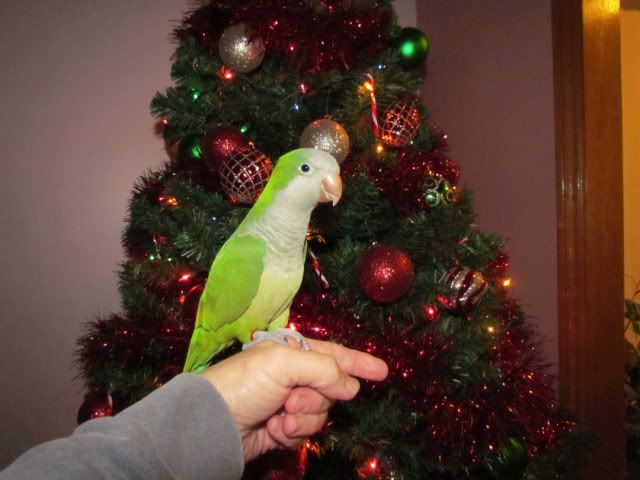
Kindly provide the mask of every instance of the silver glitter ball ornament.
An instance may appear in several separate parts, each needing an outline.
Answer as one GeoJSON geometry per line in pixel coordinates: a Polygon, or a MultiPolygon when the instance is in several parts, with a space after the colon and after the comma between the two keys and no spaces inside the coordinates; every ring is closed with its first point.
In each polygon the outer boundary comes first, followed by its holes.
{"type": "Polygon", "coordinates": [[[342,125],[330,119],[318,119],[309,124],[303,131],[300,140],[300,148],[313,148],[324,151],[330,154],[341,164],[348,155],[350,148],[350,143],[348,134],[342,125]]]}
{"type": "Polygon", "coordinates": [[[220,38],[218,46],[219,54],[225,66],[235,71],[245,73],[253,71],[260,65],[263,60],[265,52],[265,46],[263,40],[259,37],[251,39],[248,28],[245,24],[237,24],[229,27],[224,30],[220,38]]]}

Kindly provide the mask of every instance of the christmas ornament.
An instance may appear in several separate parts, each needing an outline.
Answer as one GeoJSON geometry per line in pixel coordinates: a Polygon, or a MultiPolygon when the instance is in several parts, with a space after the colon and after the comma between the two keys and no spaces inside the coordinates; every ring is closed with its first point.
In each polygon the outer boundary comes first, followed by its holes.
{"type": "Polygon", "coordinates": [[[517,439],[512,437],[507,437],[505,444],[495,457],[487,461],[487,469],[493,476],[497,480],[518,480],[522,479],[526,471],[528,463],[528,453],[527,449],[523,443],[517,439]]]}
{"type": "Polygon", "coordinates": [[[410,288],[413,280],[414,272],[413,264],[407,255],[403,251],[396,247],[378,244],[370,249],[361,257],[358,267],[357,274],[360,287],[364,293],[376,302],[385,303],[392,302],[403,296],[410,288]]]}
{"type": "Polygon", "coordinates": [[[446,179],[438,176],[429,176],[425,182],[425,190],[424,197],[427,205],[431,207],[437,207],[455,202],[457,198],[457,193],[455,187],[452,187],[446,179]]]}
{"type": "Polygon", "coordinates": [[[91,392],[86,394],[83,402],[78,410],[77,419],[77,423],[80,424],[92,419],[113,415],[113,401],[111,395],[108,393],[91,392]]]}
{"type": "Polygon", "coordinates": [[[438,299],[442,305],[451,310],[464,310],[476,304],[486,292],[487,286],[487,282],[482,273],[478,272],[466,267],[454,267],[447,272],[443,277],[441,281],[441,292],[438,296],[438,299]]]}
{"type": "Polygon", "coordinates": [[[255,37],[250,34],[248,27],[244,24],[237,24],[228,27],[223,32],[220,38],[218,46],[219,55],[226,66],[238,72],[247,73],[256,69],[262,62],[265,52],[265,44],[260,36],[255,37]]]}
{"type": "MultiPolygon", "coordinates": [[[[301,283],[304,269],[303,251],[309,220],[308,212],[320,202],[338,202],[342,193],[340,169],[335,159],[323,151],[299,149],[287,153],[278,160],[267,186],[269,194],[261,196],[234,233],[220,249],[211,267],[208,280],[200,301],[195,324],[184,368],[187,372],[197,370],[209,363],[212,357],[235,340],[247,343],[252,332],[260,329],[284,327],[289,319],[289,307],[301,283]],[[260,281],[265,271],[279,273],[269,273],[269,282],[260,281]],[[278,255],[266,255],[273,245],[278,255]],[[296,216],[290,212],[302,212],[296,216]]],[[[228,171],[244,185],[243,173],[247,168],[242,160],[250,160],[247,176],[256,173],[260,180],[266,180],[263,171],[271,171],[271,164],[261,153],[239,152],[231,155],[228,171]]],[[[221,183],[227,184],[224,175],[221,183]]],[[[253,192],[249,199],[256,199],[253,192]]],[[[221,175],[226,173],[224,166],[221,175]]]]}
{"type": "Polygon", "coordinates": [[[349,153],[350,147],[349,137],[345,129],[338,123],[329,119],[318,119],[309,124],[303,131],[300,140],[300,148],[315,148],[326,152],[330,154],[341,164],[349,153]]]}
{"type": "Polygon", "coordinates": [[[397,100],[384,113],[381,133],[383,142],[389,146],[396,147],[404,147],[414,138],[418,130],[420,123],[420,116],[417,108],[414,102],[407,102],[403,100],[397,100]]]}
{"type": "Polygon", "coordinates": [[[201,146],[202,156],[212,172],[218,172],[222,164],[233,151],[244,150],[247,146],[247,140],[237,128],[227,125],[221,125],[210,128],[205,135],[201,146]]]}
{"type": "Polygon", "coordinates": [[[219,174],[220,184],[232,203],[253,204],[261,193],[268,181],[273,169],[273,165],[271,160],[258,150],[252,149],[245,150],[233,151],[222,164],[219,174]]]}
{"type": "Polygon", "coordinates": [[[425,34],[419,29],[411,27],[404,27],[401,31],[396,40],[397,44],[397,50],[400,57],[400,64],[405,69],[413,69],[423,64],[429,52],[429,43],[425,34]]]}

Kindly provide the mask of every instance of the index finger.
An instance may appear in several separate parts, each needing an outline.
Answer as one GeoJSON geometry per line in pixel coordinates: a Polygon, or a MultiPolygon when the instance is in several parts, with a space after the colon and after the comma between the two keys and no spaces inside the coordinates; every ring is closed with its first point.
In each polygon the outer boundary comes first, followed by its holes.
{"type": "Polygon", "coordinates": [[[343,371],[349,374],[363,379],[379,381],[385,379],[388,374],[388,366],[383,360],[367,353],[345,347],[335,343],[306,338],[313,351],[319,352],[333,357],[343,371]]]}

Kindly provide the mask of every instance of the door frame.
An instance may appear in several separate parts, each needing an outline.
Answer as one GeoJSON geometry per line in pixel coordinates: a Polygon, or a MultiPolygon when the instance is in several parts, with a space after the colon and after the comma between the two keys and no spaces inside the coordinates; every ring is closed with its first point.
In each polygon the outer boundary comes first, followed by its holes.
{"type": "Polygon", "coordinates": [[[624,476],[624,396],[623,291],[622,140],[621,107],[619,0],[552,0],[557,183],[559,319],[559,392],[561,405],[571,411],[582,425],[594,431],[599,436],[600,446],[590,459],[587,470],[581,478],[622,480],[624,476]]]}

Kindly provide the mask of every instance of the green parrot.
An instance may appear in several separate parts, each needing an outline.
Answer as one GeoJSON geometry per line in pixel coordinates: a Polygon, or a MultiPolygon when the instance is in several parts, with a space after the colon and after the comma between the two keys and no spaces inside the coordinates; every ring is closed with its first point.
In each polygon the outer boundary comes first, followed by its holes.
{"type": "Polygon", "coordinates": [[[335,207],[342,194],[342,184],[339,165],[334,157],[323,151],[310,148],[301,148],[287,153],[279,159],[265,188],[242,222],[217,253],[210,270],[207,282],[199,303],[195,324],[184,367],[185,372],[200,371],[207,367],[215,355],[236,340],[247,344],[256,330],[274,332],[288,324],[290,305],[302,282],[306,249],[306,236],[311,213],[319,202],[332,202],[335,207]]]}

